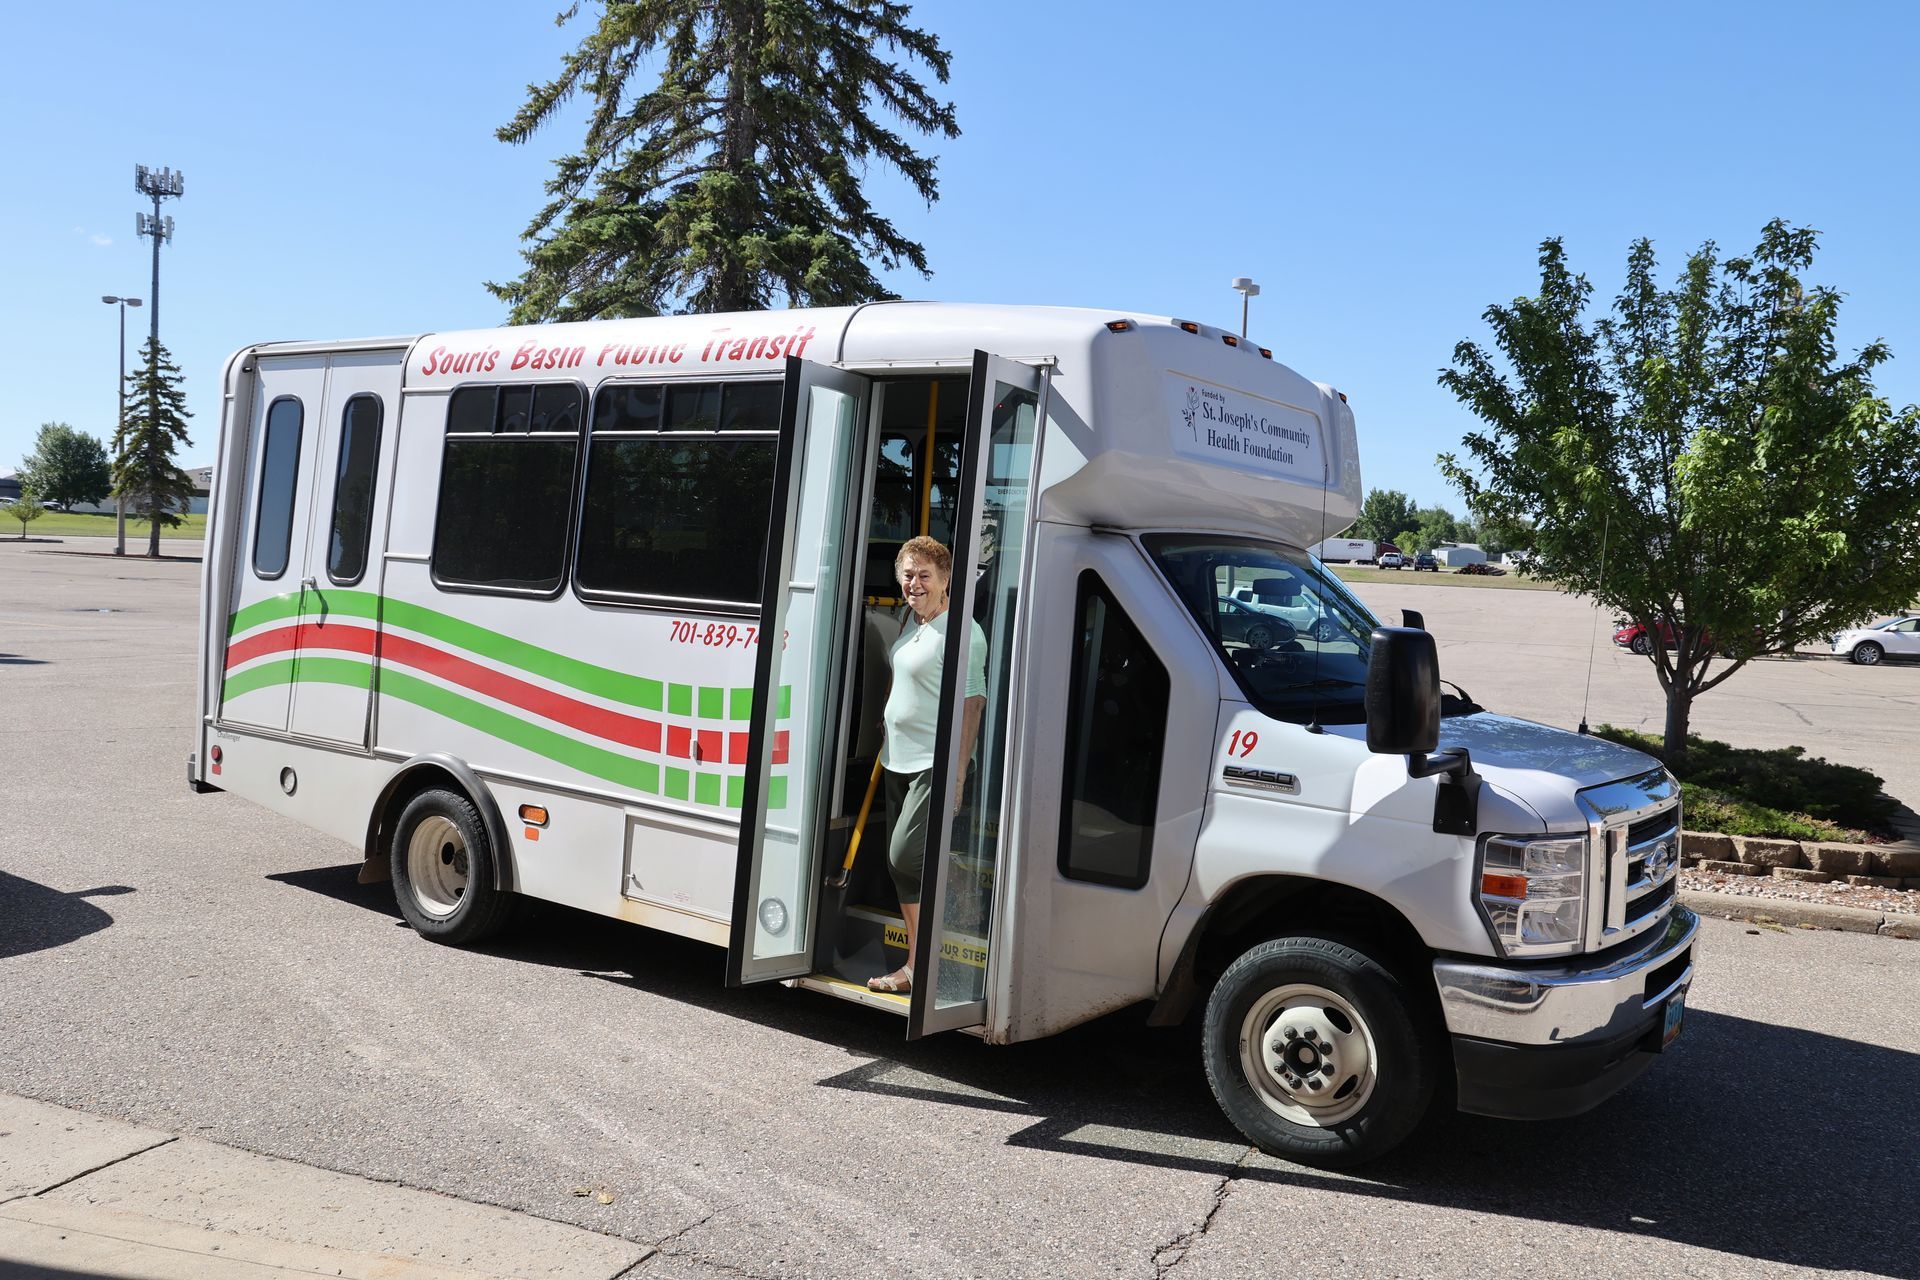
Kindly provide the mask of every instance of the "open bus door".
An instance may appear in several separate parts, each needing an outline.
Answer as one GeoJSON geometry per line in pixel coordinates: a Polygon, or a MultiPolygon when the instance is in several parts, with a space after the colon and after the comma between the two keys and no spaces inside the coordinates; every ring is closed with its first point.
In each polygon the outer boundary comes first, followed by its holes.
{"type": "Polygon", "coordinates": [[[977,622],[986,642],[986,698],[970,766],[961,753],[973,626],[948,626],[932,782],[933,803],[922,880],[922,900],[908,1028],[908,1038],[984,1023],[987,982],[1003,841],[1015,832],[1025,797],[1016,747],[1024,695],[1020,619],[1029,593],[1032,501],[1050,371],[975,351],[957,487],[949,609],[957,618],[977,622]],[[962,780],[963,802],[955,807],[956,780],[962,780]]]}
{"type": "Polygon", "coordinates": [[[812,967],[826,807],[830,803],[853,577],[858,575],[854,523],[865,451],[858,446],[871,384],[859,375],[794,358],[787,359],[764,574],[727,972],[728,986],[806,975],[812,967]]]}

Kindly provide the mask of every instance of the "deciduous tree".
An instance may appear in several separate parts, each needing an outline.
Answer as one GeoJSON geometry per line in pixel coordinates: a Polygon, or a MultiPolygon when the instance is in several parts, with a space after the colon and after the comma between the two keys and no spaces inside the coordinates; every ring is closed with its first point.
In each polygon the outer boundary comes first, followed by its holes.
{"type": "MultiPolygon", "coordinates": [[[[909,25],[909,7],[897,0],[603,0],[597,23],[552,81],[529,86],[527,102],[497,137],[524,144],[577,93],[591,99],[582,148],[558,160],[546,203],[524,233],[526,270],[516,281],[487,287],[509,304],[515,323],[647,314],[675,308],[700,312],[763,309],[783,298],[791,305],[833,305],[889,297],[870,264],[927,271],[925,252],[871,205],[863,188],[866,167],[876,160],[898,171],[929,205],[937,198],[934,160],[916,152],[884,117],[922,133],[958,136],[953,110],[890,54],[923,64],[944,83],[950,57],[933,35],[909,25]],[[649,89],[636,84],[647,56],[658,56],[659,80],[649,89]]],[[[576,2],[557,19],[564,24],[579,12],[576,2]]]]}
{"type": "Polygon", "coordinates": [[[1375,489],[1368,492],[1351,533],[1353,537],[1378,541],[1396,541],[1395,533],[1414,524],[1415,505],[1408,495],[1400,491],[1375,489]]]}
{"type": "Polygon", "coordinates": [[[27,538],[27,525],[45,514],[45,508],[41,505],[32,491],[23,488],[18,498],[6,508],[6,513],[9,518],[19,521],[21,525],[20,537],[23,542],[27,538]]]}
{"type": "Polygon", "coordinates": [[[115,436],[114,492],[126,498],[130,509],[152,519],[148,555],[158,558],[162,526],[177,527],[193,493],[191,478],[173,461],[176,447],[190,443],[180,371],[171,361],[165,346],[150,338],[142,346],[141,367],[128,376],[125,415],[115,436]]]}
{"type": "Polygon", "coordinates": [[[65,507],[98,502],[110,492],[112,480],[105,447],[100,440],[65,423],[44,423],[38,430],[34,450],[21,462],[20,477],[23,489],[31,489],[42,501],[65,507]]]}
{"type": "Polygon", "coordinates": [[[1801,280],[1813,261],[1817,233],[1777,220],[1768,224],[1752,255],[1722,259],[1711,241],[1691,255],[1671,288],[1658,283],[1652,243],[1635,241],[1612,315],[1587,322],[1590,283],[1570,269],[1560,240],[1542,244],[1540,293],[1484,312],[1500,358],[1472,341],[1461,342],[1440,379],[1486,426],[1464,439],[1471,466],[1444,454],[1441,467],[1484,521],[1532,520],[1535,571],[1644,624],[1677,619],[1673,649],[1655,646],[1650,659],[1666,699],[1665,750],[1670,762],[1683,762],[1692,701],[1761,653],[1791,648],[1908,604],[1920,590],[1920,408],[1893,409],[1875,390],[1871,372],[1891,354],[1879,341],[1843,360],[1833,341],[1840,294],[1801,280]]]}

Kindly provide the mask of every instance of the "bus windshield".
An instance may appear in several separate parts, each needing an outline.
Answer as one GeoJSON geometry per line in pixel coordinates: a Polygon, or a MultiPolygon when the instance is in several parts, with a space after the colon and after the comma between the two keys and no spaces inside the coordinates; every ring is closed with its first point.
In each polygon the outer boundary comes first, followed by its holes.
{"type": "Polygon", "coordinates": [[[1381,623],[1329,571],[1305,552],[1253,539],[1222,535],[1156,534],[1143,538],[1150,555],[1217,649],[1249,700],[1267,715],[1298,723],[1363,723],[1364,701],[1371,631],[1381,623]]]}

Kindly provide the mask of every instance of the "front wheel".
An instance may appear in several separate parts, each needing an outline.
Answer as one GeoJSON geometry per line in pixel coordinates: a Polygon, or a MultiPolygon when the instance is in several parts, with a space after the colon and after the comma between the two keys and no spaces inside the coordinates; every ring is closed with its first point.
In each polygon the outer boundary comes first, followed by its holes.
{"type": "Polygon", "coordinates": [[[1629,646],[1632,653],[1641,656],[1649,656],[1652,651],[1652,642],[1649,636],[1643,633],[1634,637],[1629,646]]]}
{"type": "Polygon", "coordinates": [[[1324,644],[1332,641],[1338,634],[1338,629],[1328,620],[1323,618],[1313,622],[1310,629],[1311,636],[1316,642],[1324,644]]]}
{"type": "Polygon", "coordinates": [[[470,945],[499,932],[508,922],[514,899],[498,887],[494,852],[479,811],[466,796],[448,789],[432,788],[415,795],[402,811],[388,849],[395,900],[407,922],[424,937],[451,945],[470,945]]]}
{"type": "Polygon", "coordinates": [[[1416,1020],[1414,997],[1385,966],[1348,944],[1327,938],[1297,937],[1265,941],[1237,959],[1220,979],[1207,1004],[1203,1048],[1207,1074],[1217,1101],[1238,1130],[1269,1154],[1319,1167],[1349,1167],[1380,1157],[1400,1143],[1423,1118],[1433,1095],[1437,1068],[1435,1048],[1416,1020]]]}
{"type": "Polygon", "coordinates": [[[1853,662],[1860,665],[1878,665],[1884,655],[1883,648],[1880,644],[1870,641],[1863,641],[1856,646],[1850,655],[1853,662]]]}

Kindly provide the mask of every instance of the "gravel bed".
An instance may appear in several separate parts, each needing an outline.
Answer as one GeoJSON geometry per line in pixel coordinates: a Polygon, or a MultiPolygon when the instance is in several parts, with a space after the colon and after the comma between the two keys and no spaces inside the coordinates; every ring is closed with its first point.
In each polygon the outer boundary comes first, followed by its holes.
{"type": "Polygon", "coordinates": [[[1683,868],[1680,877],[1681,888],[1761,899],[1781,899],[1858,908],[1886,913],[1920,915],[1920,891],[1848,884],[1844,881],[1817,883],[1787,880],[1766,876],[1749,876],[1683,868]]]}

